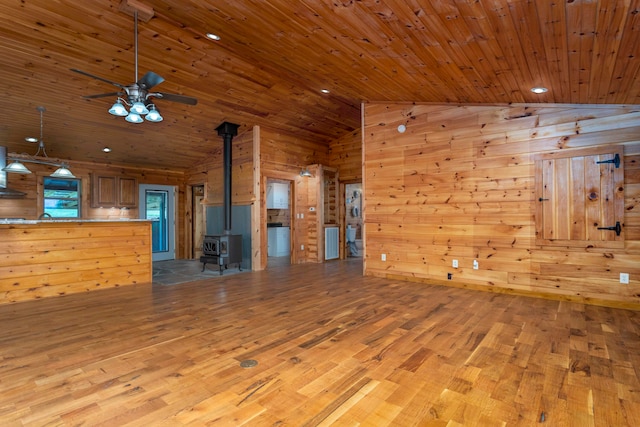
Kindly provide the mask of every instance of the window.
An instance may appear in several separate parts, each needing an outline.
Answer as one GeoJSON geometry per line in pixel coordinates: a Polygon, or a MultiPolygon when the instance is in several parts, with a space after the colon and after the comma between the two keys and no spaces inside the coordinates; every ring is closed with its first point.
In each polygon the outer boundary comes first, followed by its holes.
{"type": "Polygon", "coordinates": [[[80,179],[71,179],[44,177],[44,212],[56,218],[80,218],[80,179]]]}
{"type": "Polygon", "coordinates": [[[624,246],[624,158],[622,145],[575,150],[560,151],[537,156],[535,160],[536,245],[616,248],[624,246]]]}

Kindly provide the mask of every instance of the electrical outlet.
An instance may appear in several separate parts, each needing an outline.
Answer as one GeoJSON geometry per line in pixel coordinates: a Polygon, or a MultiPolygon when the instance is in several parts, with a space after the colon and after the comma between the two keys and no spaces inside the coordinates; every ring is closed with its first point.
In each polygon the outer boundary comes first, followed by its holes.
{"type": "Polygon", "coordinates": [[[453,275],[451,274],[453,273],[447,273],[447,279],[450,280],[451,280],[453,275]]]}
{"type": "Polygon", "coordinates": [[[386,254],[382,253],[384,254],[381,254],[381,261],[386,261],[386,254]]]}
{"type": "Polygon", "coordinates": [[[304,251],[302,250],[304,250],[304,245],[301,245],[300,250],[304,251]]]}
{"type": "Polygon", "coordinates": [[[459,260],[455,259],[452,262],[452,267],[454,268],[458,268],[458,261],[459,260]]]}
{"type": "Polygon", "coordinates": [[[474,260],[473,263],[473,268],[474,270],[478,270],[479,268],[479,264],[477,260],[474,260]]]}
{"type": "Polygon", "coordinates": [[[623,284],[629,284],[630,276],[629,278],[629,273],[620,273],[620,283],[623,284]]]}

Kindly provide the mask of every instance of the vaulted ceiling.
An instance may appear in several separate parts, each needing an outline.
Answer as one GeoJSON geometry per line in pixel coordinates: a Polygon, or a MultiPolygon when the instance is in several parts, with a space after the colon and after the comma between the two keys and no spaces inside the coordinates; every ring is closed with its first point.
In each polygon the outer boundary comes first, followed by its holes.
{"type": "Polygon", "coordinates": [[[305,139],[327,143],[360,126],[360,104],[369,101],[460,103],[541,103],[640,104],[640,0],[268,0],[13,0],[0,2],[0,143],[12,152],[34,154],[38,145],[23,141],[26,136],[40,136],[38,106],[45,106],[43,135],[49,157],[186,170],[222,143],[214,130],[223,121],[238,123],[242,133],[256,124],[305,139]],[[196,97],[199,104],[192,106],[160,99],[155,102],[165,119],[159,123],[131,124],[106,112],[117,97],[86,99],[82,96],[119,91],[114,85],[73,72],[73,68],[128,86],[150,69],[166,79],[152,90],[196,97]],[[135,73],[134,23],[131,10],[139,10],[139,74],[135,73]],[[538,96],[529,90],[536,85],[549,89],[538,96]],[[219,42],[206,38],[205,33],[217,33],[219,42]],[[102,150],[105,145],[114,150],[106,155],[102,150]]]}

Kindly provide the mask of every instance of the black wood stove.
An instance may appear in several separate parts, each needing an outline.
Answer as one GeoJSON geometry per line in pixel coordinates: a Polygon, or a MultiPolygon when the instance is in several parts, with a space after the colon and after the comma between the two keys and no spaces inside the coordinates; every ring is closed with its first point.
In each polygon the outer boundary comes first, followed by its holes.
{"type": "Polygon", "coordinates": [[[203,264],[203,272],[207,263],[215,264],[219,266],[220,275],[230,265],[237,264],[239,270],[241,270],[242,256],[242,235],[235,235],[231,234],[231,211],[232,207],[231,198],[231,180],[232,170],[231,149],[233,137],[237,135],[237,130],[240,125],[225,122],[216,128],[218,135],[223,137],[224,144],[223,159],[224,187],[224,229],[223,234],[217,235],[205,235],[202,248],[203,254],[199,259],[203,264]]]}
{"type": "Polygon", "coordinates": [[[203,264],[203,272],[207,263],[218,264],[220,273],[230,265],[237,264],[239,270],[241,270],[242,256],[242,235],[221,234],[223,235],[205,235],[204,237],[202,250],[203,254],[199,259],[203,264]]]}

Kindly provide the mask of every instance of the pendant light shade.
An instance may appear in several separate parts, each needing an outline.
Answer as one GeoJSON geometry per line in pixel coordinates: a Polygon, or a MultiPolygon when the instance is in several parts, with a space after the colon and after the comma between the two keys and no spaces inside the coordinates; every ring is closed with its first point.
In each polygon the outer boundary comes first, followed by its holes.
{"type": "Polygon", "coordinates": [[[25,165],[20,162],[14,159],[11,163],[2,169],[4,172],[8,172],[22,174],[31,174],[31,172],[25,165]]]}
{"type": "Polygon", "coordinates": [[[149,107],[149,112],[145,117],[146,120],[152,122],[159,122],[163,120],[163,118],[160,114],[155,105],[151,104],[149,107]]]}
{"type": "Polygon", "coordinates": [[[60,178],[75,178],[75,177],[69,169],[64,165],[60,167],[54,172],[50,175],[51,177],[60,178]]]}
{"type": "Polygon", "coordinates": [[[142,102],[138,101],[133,103],[130,109],[130,112],[135,113],[139,115],[145,115],[149,113],[149,111],[145,105],[142,102]]]}
{"type": "Polygon", "coordinates": [[[128,116],[124,119],[128,122],[133,123],[142,123],[143,121],[142,117],[138,114],[132,111],[127,115],[128,116]]]}
{"type": "Polygon", "coordinates": [[[109,113],[113,115],[123,117],[128,115],[128,113],[126,109],[120,100],[119,98],[112,106],[109,110],[109,113]]]}

